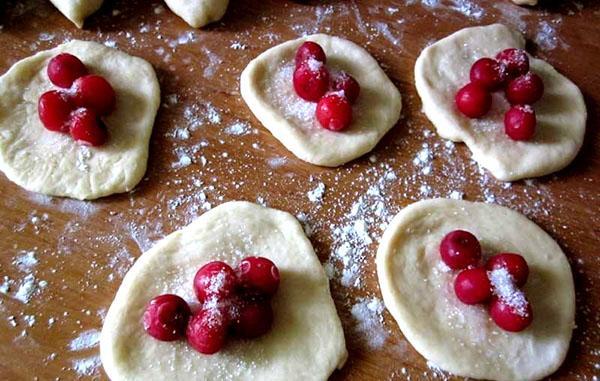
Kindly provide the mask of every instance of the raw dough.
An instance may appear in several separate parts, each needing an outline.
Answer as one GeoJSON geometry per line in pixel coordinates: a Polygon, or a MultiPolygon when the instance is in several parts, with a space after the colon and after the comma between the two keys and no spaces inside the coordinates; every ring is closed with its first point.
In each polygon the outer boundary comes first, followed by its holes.
{"type": "Polygon", "coordinates": [[[443,199],[417,202],[402,210],[393,220],[384,234],[377,255],[377,271],[384,302],[407,339],[426,359],[442,369],[463,377],[497,380],[536,380],[553,373],[565,359],[574,325],[575,303],[574,284],[568,261],[556,242],[538,226],[519,213],[498,205],[443,199]],[[532,325],[520,333],[508,333],[496,327],[483,306],[466,306],[456,298],[453,289],[454,274],[440,260],[439,245],[444,235],[455,229],[465,229],[476,235],[482,244],[484,255],[492,255],[499,252],[516,252],[524,256],[530,267],[530,276],[524,289],[532,305],[534,319],[532,325]]]}
{"type": "Polygon", "coordinates": [[[54,196],[64,196],[79,199],[93,199],[112,194],[131,190],[142,178],[146,169],[149,141],[160,100],[159,84],[152,66],[144,60],[94,42],[74,40],[50,50],[44,51],[16,63],[0,80],[0,168],[10,180],[28,190],[54,196]],[[85,147],[78,144],[68,135],[46,130],[39,120],[37,108],[39,96],[50,89],[56,89],[47,78],[46,70],[49,59],[62,52],[69,52],[81,59],[91,72],[104,76],[114,87],[117,97],[116,110],[105,119],[110,135],[109,141],[103,146],[94,148],[85,147]]]}
{"type": "Polygon", "coordinates": [[[62,13],[79,28],[82,28],[85,18],[92,14],[100,8],[104,0],[50,0],[58,10],[62,13]]]}
{"type": "Polygon", "coordinates": [[[499,24],[487,26],[467,28],[453,34],[424,49],[415,65],[416,88],[422,100],[424,112],[435,126],[440,136],[447,139],[465,142],[473,154],[473,159],[491,172],[494,177],[504,181],[509,181],[545,175],[559,170],[568,165],[575,157],[583,142],[587,113],[581,92],[575,85],[544,61],[530,57],[531,69],[543,78],[545,89],[544,97],[534,105],[538,122],[536,136],[529,142],[515,142],[504,133],[503,117],[509,106],[502,91],[494,93],[492,111],[482,119],[469,119],[456,110],[454,101],[456,92],[469,81],[469,71],[472,64],[478,59],[485,56],[493,57],[501,50],[511,47],[525,48],[525,41],[519,33],[499,24]]]}
{"type": "Polygon", "coordinates": [[[102,330],[100,347],[103,366],[111,380],[174,380],[326,380],[335,368],[340,368],[345,362],[347,355],[342,327],[329,291],[328,279],[300,225],[293,216],[287,213],[246,202],[228,202],[208,212],[183,229],[169,235],[140,257],[125,277],[109,310],[102,330]],[[264,256],[274,261],[281,273],[281,285],[273,300],[275,321],[272,330],[265,336],[250,341],[230,340],[221,352],[208,356],[197,353],[183,341],[166,343],[155,340],[143,331],[141,319],[146,303],[155,296],[164,293],[176,293],[190,302],[196,300],[193,294],[192,281],[195,273],[203,264],[212,260],[223,260],[235,266],[244,257],[249,255],[264,256]]]}
{"type": "Polygon", "coordinates": [[[165,0],[168,7],[191,26],[197,28],[204,26],[212,22],[220,20],[226,12],[229,0],[165,0]]]}
{"type": "Polygon", "coordinates": [[[365,50],[354,43],[344,39],[323,34],[317,34],[289,41],[269,49],[250,62],[241,75],[241,94],[251,110],[260,122],[289,150],[300,159],[318,165],[332,167],[339,166],[372,150],[387,131],[393,127],[399,118],[401,110],[401,97],[399,92],[372,56],[365,50]],[[318,42],[327,54],[327,65],[330,70],[344,70],[353,76],[361,85],[361,93],[354,107],[353,123],[348,130],[341,132],[332,132],[321,127],[315,117],[316,103],[304,101],[296,95],[292,82],[295,54],[298,47],[306,40],[318,42]]]}
{"type": "Polygon", "coordinates": [[[532,6],[537,5],[537,0],[512,0],[515,4],[520,5],[530,5],[532,6]]]}

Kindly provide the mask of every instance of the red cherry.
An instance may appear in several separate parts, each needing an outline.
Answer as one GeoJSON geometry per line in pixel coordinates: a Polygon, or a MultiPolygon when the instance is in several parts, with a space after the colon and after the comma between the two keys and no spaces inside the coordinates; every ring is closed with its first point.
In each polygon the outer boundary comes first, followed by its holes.
{"type": "Polygon", "coordinates": [[[103,145],[108,140],[108,133],[106,127],[93,111],[83,108],[84,109],[79,109],[72,113],[70,128],[70,133],[73,139],[82,145],[97,146],[103,145]]]}
{"type": "Polygon", "coordinates": [[[478,84],[473,83],[469,83],[459,90],[456,95],[455,100],[456,105],[459,111],[470,118],[480,118],[487,114],[491,107],[492,99],[490,92],[478,84]]]}
{"type": "Polygon", "coordinates": [[[320,45],[314,42],[310,41],[306,41],[299,47],[296,54],[295,61],[296,67],[307,62],[311,58],[320,62],[324,64],[326,63],[326,55],[324,51],[320,45]]]}
{"type": "Polygon", "coordinates": [[[234,293],[237,282],[235,271],[226,263],[219,261],[214,261],[206,264],[199,269],[196,274],[193,281],[195,294],[200,302],[203,302],[212,296],[222,299],[229,297],[234,293]]]}
{"type": "Polygon", "coordinates": [[[528,72],[529,70],[529,58],[525,50],[513,48],[509,48],[502,51],[496,55],[496,60],[502,65],[506,68],[507,75],[511,78],[515,78],[528,72]]]}
{"type": "Polygon", "coordinates": [[[542,79],[536,73],[529,72],[510,81],[505,90],[507,100],[512,104],[532,104],[539,100],[543,96],[544,86],[542,79]]]}
{"type": "Polygon", "coordinates": [[[38,103],[38,113],[41,121],[45,128],[51,131],[68,132],[69,128],[69,122],[71,113],[73,110],[73,106],[65,93],[57,91],[48,91],[40,96],[38,103]]]}
{"type": "Polygon", "coordinates": [[[313,102],[317,102],[327,91],[329,86],[329,73],[326,67],[320,62],[309,58],[309,60],[296,68],[293,77],[293,83],[295,91],[302,99],[313,102]]]}
{"type": "Polygon", "coordinates": [[[153,298],[148,304],[143,316],[143,325],[146,332],[156,339],[163,341],[171,341],[176,340],[184,336],[191,312],[190,308],[185,300],[176,295],[169,294],[165,294],[153,298]]]}
{"type": "Polygon", "coordinates": [[[535,134],[536,128],[536,114],[532,107],[528,105],[520,106],[522,105],[514,105],[506,113],[504,119],[505,132],[512,140],[521,141],[531,140],[535,134]]]}
{"type": "Polygon", "coordinates": [[[239,285],[246,291],[252,294],[256,293],[262,296],[272,297],[276,292],[279,286],[280,280],[280,275],[277,266],[269,259],[262,257],[256,257],[252,256],[246,258],[241,261],[237,268],[237,274],[239,285]]]}
{"type": "Polygon", "coordinates": [[[472,65],[470,72],[470,79],[472,83],[475,83],[490,91],[495,91],[501,88],[506,79],[507,75],[503,65],[499,64],[496,60],[489,58],[481,58],[472,65]]]}
{"type": "Polygon", "coordinates": [[[469,232],[462,230],[454,230],[446,235],[441,242],[439,250],[443,261],[446,265],[452,269],[457,270],[463,269],[471,265],[475,265],[481,257],[481,247],[479,242],[475,236],[469,232]]]}
{"type": "Polygon", "coordinates": [[[51,82],[58,87],[67,88],[71,87],[71,86],[75,80],[87,74],[87,70],[84,64],[76,57],[67,53],[63,53],[51,58],[47,67],[47,74],[51,82]]]}
{"type": "Polygon", "coordinates": [[[511,276],[517,286],[522,287],[526,282],[529,274],[529,270],[527,262],[521,255],[512,253],[500,253],[489,258],[486,263],[486,269],[490,271],[501,268],[505,268],[511,276]]]}
{"type": "Polygon", "coordinates": [[[244,300],[239,303],[235,309],[234,317],[232,321],[232,331],[235,336],[242,338],[255,338],[263,335],[270,330],[273,322],[273,312],[270,301],[266,300],[244,300]]]}
{"type": "Polygon", "coordinates": [[[194,349],[203,354],[213,354],[221,350],[225,343],[229,321],[227,316],[219,308],[203,308],[191,317],[187,326],[186,334],[188,342],[194,349]]]}
{"type": "Polygon", "coordinates": [[[317,105],[316,112],[316,116],[322,127],[332,131],[340,131],[349,127],[352,122],[352,107],[349,100],[347,98],[335,93],[332,93],[321,98],[317,105]]]}
{"type": "Polygon", "coordinates": [[[358,82],[351,76],[347,72],[342,72],[335,77],[332,86],[332,90],[336,92],[339,91],[343,91],[344,95],[350,103],[354,104],[356,101],[360,93],[360,86],[358,82]]]}
{"type": "Polygon", "coordinates": [[[520,332],[529,326],[533,319],[532,309],[530,303],[525,299],[525,304],[516,308],[511,306],[500,298],[493,296],[489,306],[489,313],[494,322],[502,329],[511,332],[520,332]]]}
{"type": "Polygon", "coordinates": [[[108,115],[114,110],[116,103],[116,95],[114,89],[107,80],[100,76],[96,75],[87,75],[77,79],[73,84],[74,98],[74,103],[79,107],[83,107],[91,109],[101,116],[108,115]]]}
{"type": "Polygon", "coordinates": [[[454,287],[455,293],[459,300],[466,304],[477,304],[485,302],[492,296],[491,285],[486,270],[483,268],[464,269],[459,273],[455,280],[454,287]]]}

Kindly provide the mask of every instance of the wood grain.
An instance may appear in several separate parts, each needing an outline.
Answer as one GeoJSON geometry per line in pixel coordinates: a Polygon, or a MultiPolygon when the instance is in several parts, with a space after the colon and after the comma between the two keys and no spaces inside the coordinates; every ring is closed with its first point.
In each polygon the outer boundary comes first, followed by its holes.
{"type": "MultiPolygon", "coordinates": [[[[370,347],[351,313],[352,306],[363,297],[380,297],[373,264],[381,223],[410,203],[426,197],[446,197],[454,191],[464,194],[464,199],[497,202],[525,213],[557,240],[571,261],[577,288],[577,324],[568,359],[552,380],[592,380],[600,374],[600,255],[599,191],[600,173],[599,95],[600,5],[597,1],[548,2],[536,8],[519,8],[506,0],[442,1],[432,8],[415,1],[335,1],[295,3],[287,1],[232,1],[223,21],[202,30],[191,29],[157,1],[125,0],[107,1],[101,10],[88,19],[84,30],[78,30],[47,2],[42,0],[6,1],[0,5],[1,73],[18,60],[72,38],[102,41],[152,62],[159,76],[164,100],[154,128],[147,176],[133,192],[86,203],[41,197],[22,190],[0,174],[0,254],[0,275],[14,281],[7,295],[0,295],[0,380],[106,379],[100,368],[83,365],[96,362],[97,346],[72,352],[68,344],[84,331],[97,329],[129,264],[155,241],[188,223],[206,207],[230,200],[260,200],[273,207],[306,215],[314,230],[311,240],[324,263],[342,242],[332,234],[335,228],[351,223],[350,209],[363,196],[368,210],[361,214],[375,242],[365,248],[361,271],[361,287],[344,287],[334,278],[331,288],[346,331],[350,357],[346,366],[331,377],[336,380],[431,379],[442,376],[428,368],[424,359],[408,344],[387,312],[382,315],[389,336],[383,346],[370,347]],[[413,63],[424,46],[463,27],[500,22],[525,30],[533,53],[547,60],[579,86],[585,95],[589,116],[585,144],[575,162],[561,172],[532,181],[497,182],[471,162],[468,151],[462,144],[448,150],[423,114],[413,83],[413,63]],[[318,31],[342,36],[363,45],[375,56],[403,94],[403,118],[371,154],[337,169],[318,168],[296,159],[258,123],[239,96],[238,75],[250,60],[268,47],[303,34],[318,31]],[[26,304],[12,298],[28,272],[48,284],[26,304]],[[372,211],[374,200],[366,191],[389,171],[397,177],[380,188],[384,217],[372,211]],[[425,143],[430,150],[432,171],[427,175],[413,160],[425,143]],[[327,187],[322,203],[311,203],[306,194],[322,181],[327,187]],[[251,125],[250,133],[234,136],[225,129],[238,121],[251,125]],[[24,251],[33,251],[38,263],[28,269],[17,263],[24,251]],[[172,167],[184,151],[194,158],[194,164],[181,168],[172,167]],[[186,140],[173,136],[178,127],[197,126],[186,140]],[[221,120],[213,124],[207,117],[214,106],[221,120]],[[469,16],[459,4],[475,4],[469,16]]],[[[331,262],[339,267],[334,254],[331,262]]]]}

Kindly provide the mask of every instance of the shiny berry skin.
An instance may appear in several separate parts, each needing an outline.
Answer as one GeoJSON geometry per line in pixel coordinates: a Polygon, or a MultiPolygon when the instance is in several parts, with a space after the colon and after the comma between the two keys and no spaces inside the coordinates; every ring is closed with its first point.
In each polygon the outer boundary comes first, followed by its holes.
{"type": "Polygon", "coordinates": [[[486,302],[492,295],[491,284],[486,271],[484,268],[472,268],[463,270],[458,274],[455,280],[454,287],[455,293],[459,300],[466,304],[477,304],[486,302]]]}
{"type": "Polygon", "coordinates": [[[298,48],[295,59],[296,68],[297,67],[306,62],[311,58],[320,62],[324,64],[326,63],[326,55],[324,51],[320,45],[314,42],[310,41],[306,41],[298,48]]]}
{"type": "Polygon", "coordinates": [[[143,316],[143,324],[145,331],[157,340],[166,341],[171,341],[179,339],[184,336],[191,312],[190,308],[185,300],[176,295],[169,294],[165,294],[153,298],[148,304],[143,316]]]}
{"type": "Polygon", "coordinates": [[[193,282],[195,294],[200,302],[202,302],[213,296],[222,299],[229,297],[234,293],[237,283],[236,272],[227,264],[220,261],[214,261],[206,264],[199,269],[196,274],[193,282]]]}
{"type": "Polygon", "coordinates": [[[514,78],[527,73],[529,70],[529,58],[525,50],[513,48],[509,48],[502,51],[496,55],[496,59],[499,63],[505,67],[507,74],[509,78],[514,78]]]}
{"type": "Polygon", "coordinates": [[[110,114],[114,110],[116,103],[116,95],[114,89],[107,80],[100,76],[96,75],[87,75],[77,79],[73,84],[74,102],[78,107],[84,107],[93,110],[97,115],[102,116],[110,114]]]}
{"type": "Polygon", "coordinates": [[[351,76],[347,72],[342,72],[334,78],[332,86],[332,91],[336,92],[343,91],[344,95],[352,105],[355,103],[360,93],[360,86],[358,82],[351,76]]]}
{"type": "Polygon", "coordinates": [[[297,67],[293,75],[293,82],[294,88],[298,96],[307,101],[316,102],[326,93],[329,87],[329,73],[326,67],[319,62],[311,59],[309,61],[297,67]]]}
{"type": "Polygon", "coordinates": [[[273,323],[273,311],[269,300],[246,300],[242,301],[237,305],[235,315],[232,321],[232,333],[237,337],[249,339],[258,337],[264,335],[270,330],[273,323]]]}
{"type": "Polygon", "coordinates": [[[186,334],[187,340],[191,347],[203,354],[213,354],[221,350],[225,343],[227,335],[229,323],[228,317],[219,309],[203,308],[190,318],[187,327],[186,334]]]}
{"type": "Polygon", "coordinates": [[[332,93],[321,98],[317,105],[316,114],[317,119],[323,128],[333,131],[340,131],[349,127],[352,122],[352,107],[349,100],[345,97],[335,93],[332,93]]]}
{"type": "Polygon", "coordinates": [[[501,328],[506,331],[513,332],[518,332],[522,331],[530,325],[533,319],[533,315],[531,306],[529,302],[523,307],[524,313],[520,313],[514,308],[510,306],[500,298],[493,296],[489,306],[489,313],[493,321],[501,328]]]}
{"type": "Polygon", "coordinates": [[[71,86],[75,80],[87,74],[87,70],[84,64],[76,57],[67,53],[62,53],[52,58],[47,67],[47,74],[51,82],[58,87],[67,88],[71,87],[71,86]]]}
{"type": "Polygon", "coordinates": [[[93,111],[86,109],[79,109],[71,114],[70,133],[74,140],[83,145],[92,146],[102,146],[108,139],[108,133],[106,127],[93,111]]]}
{"type": "Polygon", "coordinates": [[[489,91],[495,91],[501,88],[506,79],[506,72],[503,65],[500,65],[496,60],[489,58],[481,58],[473,64],[470,70],[470,78],[471,82],[481,86],[489,91]]]}
{"type": "Polygon", "coordinates": [[[469,266],[477,264],[481,257],[481,247],[479,242],[475,236],[469,232],[462,230],[454,230],[446,235],[441,242],[439,250],[443,261],[449,267],[454,270],[458,270],[463,269],[469,266]]]}
{"type": "Polygon", "coordinates": [[[490,271],[501,268],[505,268],[511,276],[517,286],[522,287],[527,281],[529,273],[528,265],[525,259],[521,255],[512,253],[500,253],[489,258],[486,263],[486,269],[490,271]]]}
{"type": "Polygon", "coordinates": [[[248,293],[262,296],[271,297],[276,293],[280,282],[280,275],[277,266],[268,258],[251,256],[242,260],[238,266],[236,271],[239,286],[248,293]]]}
{"type": "Polygon", "coordinates": [[[473,83],[469,83],[458,91],[455,98],[455,102],[458,109],[461,113],[470,118],[480,118],[487,114],[491,107],[492,101],[491,93],[483,87],[473,83]]]}
{"type": "Polygon", "coordinates": [[[72,112],[74,108],[67,95],[62,92],[56,91],[48,91],[40,96],[38,103],[38,113],[40,120],[46,129],[51,131],[55,131],[67,133],[69,130],[69,123],[72,112]]]}
{"type": "Polygon", "coordinates": [[[511,107],[505,114],[504,120],[505,132],[512,140],[519,141],[526,141],[531,139],[534,137],[536,129],[536,114],[532,107],[528,105],[523,106],[519,105],[511,107]]]}
{"type": "Polygon", "coordinates": [[[543,96],[544,90],[544,85],[542,80],[536,73],[529,72],[510,81],[506,86],[505,93],[507,100],[513,105],[518,104],[522,105],[527,104],[532,104],[538,101],[543,96]]]}

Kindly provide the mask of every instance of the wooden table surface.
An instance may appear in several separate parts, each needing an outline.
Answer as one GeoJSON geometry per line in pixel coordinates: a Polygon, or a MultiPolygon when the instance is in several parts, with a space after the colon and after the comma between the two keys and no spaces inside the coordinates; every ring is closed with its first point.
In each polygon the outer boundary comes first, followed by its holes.
{"type": "Polygon", "coordinates": [[[427,197],[460,197],[506,205],[527,215],[558,241],[572,264],[577,294],[577,324],[568,358],[552,380],[597,380],[600,375],[600,198],[600,134],[598,128],[600,109],[600,1],[549,1],[536,8],[517,7],[507,0],[471,1],[333,1],[296,3],[288,1],[232,1],[222,22],[195,31],[169,11],[160,1],[122,0],[109,1],[87,21],[84,30],[78,30],[45,0],[5,1],[0,4],[0,72],[5,72],[15,61],[73,38],[100,41],[146,59],[154,65],[161,82],[163,104],[159,110],[151,142],[151,153],[146,177],[133,192],[90,202],[56,199],[27,192],[0,176],[0,380],[107,379],[99,363],[96,339],[104,316],[123,276],[136,257],[162,237],[182,227],[209,208],[230,200],[251,200],[300,215],[312,231],[310,238],[322,262],[333,272],[332,291],[346,334],[350,357],[345,367],[331,378],[341,380],[432,379],[449,377],[431,367],[405,340],[388,312],[382,311],[374,264],[377,243],[386,222],[404,206],[427,197]],[[534,180],[502,183],[474,164],[464,144],[451,145],[439,138],[423,113],[414,86],[413,65],[422,47],[463,27],[488,24],[498,21],[522,30],[531,42],[531,51],[550,62],[583,90],[590,116],[583,149],[572,165],[558,173],[534,180]],[[319,168],[296,159],[260,125],[243,102],[238,91],[239,74],[248,62],[266,48],[314,31],[343,36],[365,47],[381,64],[403,95],[403,118],[370,154],[337,169],[319,168]],[[326,188],[321,201],[308,198],[322,182],[326,188]],[[350,286],[340,276],[344,266],[355,278],[350,286]],[[354,227],[364,222],[370,236],[359,235],[354,227]],[[341,255],[346,241],[354,248],[350,255],[341,255]],[[24,291],[29,283],[35,287],[30,299],[24,291]]]}

